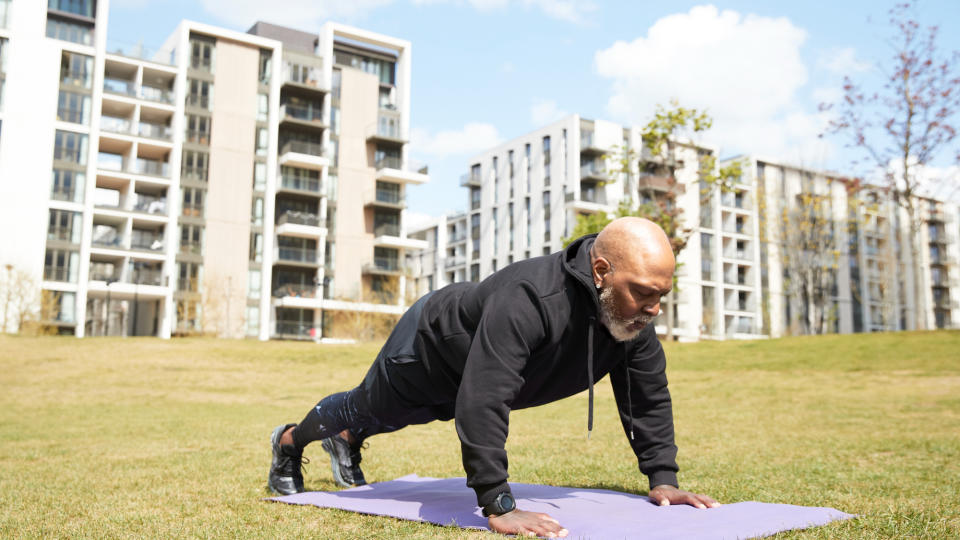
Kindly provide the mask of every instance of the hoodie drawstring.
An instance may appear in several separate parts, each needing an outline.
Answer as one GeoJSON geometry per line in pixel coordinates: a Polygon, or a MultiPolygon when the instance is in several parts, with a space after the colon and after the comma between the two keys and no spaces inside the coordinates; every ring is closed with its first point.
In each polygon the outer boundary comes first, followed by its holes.
{"type": "Polygon", "coordinates": [[[589,441],[593,426],[594,389],[593,386],[593,360],[594,338],[594,330],[596,322],[596,317],[590,317],[590,324],[588,327],[588,341],[587,360],[588,382],[588,439],[589,441]]]}
{"type": "Polygon", "coordinates": [[[628,350],[625,347],[624,352],[624,360],[623,364],[625,373],[626,389],[628,415],[630,428],[629,435],[630,440],[633,441],[634,437],[632,411],[631,388],[632,385],[629,376],[628,350]]]}

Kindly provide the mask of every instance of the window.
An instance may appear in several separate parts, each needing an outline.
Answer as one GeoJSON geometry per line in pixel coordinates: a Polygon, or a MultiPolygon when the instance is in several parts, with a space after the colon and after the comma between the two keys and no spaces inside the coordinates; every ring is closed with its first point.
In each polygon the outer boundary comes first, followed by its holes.
{"type": "Polygon", "coordinates": [[[713,236],[711,234],[701,233],[700,237],[701,241],[701,279],[706,280],[713,280],[713,251],[712,240],[713,236]]]}
{"type": "Polygon", "coordinates": [[[87,161],[87,135],[66,131],[56,130],[55,137],[54,160],[72,163],[78,165],[86,165],[87,161]]]}
{"type": "Polygon", "coordinates": [[[256,156],[266,156],[267,152],[269,137],[269,133],[267,127],[258,127],[256,133],[255,150],[256,156]]]}
{"type": "Polygon", "coordinates": [[[258,109],[257,116],[257,120],[265,122],[268,120],[269,112],[269,103],[267,94],[259,93],[257,97],[258,109]]]}
{"type": "Polygon", "coordinates": [[[77,281],[77,272],[79,264],[79,253],[75,251],[62,249],[47,249],[45,255],[44,280],[51,281],[69,282],[73,283],[77,281]]]}
{"type": "Polygon", "coordinates": [[[264,208],[264,201],[263,197],[253,197],[251,211],[251,224],[254,226],[263,226],[264,208]]]}
{"type": "Polygon", "coordinates": [[[86,125],[89,124],[91,107],[91,96],[63,90],[59,92],[57,115],[57,120],[61,121],[86,125]]]}
{"type": "Polygon", "coordinates": [[[196,225],[182,224],[180,227],[180,253],[191,253],[198,254],[202,253],[202,247],[204,232],[202,225],[196,225]]]}
{"type": "MultiPolygon", "coordinates": [[[[261,162],[254,162],[254,168],[253,189],[256,191],[266,191],[266,179],[267,173],[266,164],[261,162]]],[[[291,168],[289,167],[282,167],[283,170],[291,168]]]]}
{"type": "Polygon", "coordinates": [[[250,337],[255,337],[259,335],[259,313],[260,311],[258,306],[246,306],[246,335],[250,337]]]}
{"type": "Polygon", "coordinates": [[[182,174],[184,178],[206,182],[208,175],[209,154],[204,151],[184,150],[182,162],[182,174]]]}
{"type": "Polygon", "coordinates": [[[191,53],[190,67],[201,71],[212,72],[214,68],[214,59],[215,41],[211,39],[198,36],[191,36],[189,45],[191,53]]]}
{"type": "Polygon", "coordinates": [[[543,163],[545,167],[549,166],[551,161],[550,146],[550,136],[545,136],[542,141],[543,145],[543,163]]]}
{"type": "Polygon", "coordinates": [[[481,205],[481,189],[477,187],[471,187],[470,192],[471,210],[478,210],[481,205]]]}
{"type": "Polygon", "coordinates": [[[10,6],[11,0],[0,0],[0,28],[9,28],[9,20],[10,6]]]}
{"type": "Polygon", "coordinates": [[[54,10],[90,18],[95,18],[95,0],[48,0],[48,9],[54,10]]]}
{"type": "Polygon", "coordinates": [[[551,224],[550,201],[550,192],[546,190],[543,194],[543,198],[542,202],[544,219],[544,242],[548,244],[551,240],[551,224]]]}
{"type": "MultiPolygon", "coordinates": [[[[90,26],[70,21],[54,16],[48,14],[46,25],[46,37],[66,41],[89,46],[93,44],[93,30],[90,26]]],[[[3,15],[5,0],[0,0],[0,18],[3,19],[3,15]]],[[[0,20],[0,29],[3,27],[2,20],[0,20]]]]}
{"type": "Polygon", "coordinates": [[[93,75],[93,58],[89,56],[67,51],[63,51],[61,55],[61,68],[60,81],[62,86],[73,86],[88,90],[92,89],[93,75]]]}
{"type": "Polygon", "coordinates": [[[526,173],[526,193],[529,193],[531,189],[531,180],[530,176],[531,168],[531,144],[527,143],[525,146],[526,173]]]}
{"type": "Polygon", "coordinates": [[[498,159],[495,155],[492,159],[492,165],[494,185],[493,189],[494,197],[494,204],[498,203],[499,188],[498,187],[499,176],[498,165],[498,159]]]}
{"type": "Polygon", "coordinates": [[[178,291],[201,292],[202,269],[202,265],[198,263],[188,262],[178,262],[178,291]]]}
{"type": "Polygon", "coordinates": [[[378,77],[381,84],[395,85],[395,61],[384,59],[376,58],[350,51],[339,49],[334,51],[334,60],[336,64],[352,67],[374,75],[378,77]]]}
{"type": "Polygon", "coordinates": [[[80,243],[81,223],[81,213],[55,209],[49,209],[49,218],[47,240],[56,240],[78,244],[80,243]]]}
{"type": "Polygon", "coordinates": [[[204,189],[195,187],[182,187],[183,196],[182,211],[182,215],[186,216],[199,217],[203,217],[204,199],[204,189]]]}
{"type": "Polygon", "coordinates": [[[212,82],[196,79],[189,79],[188,90],[188,94],[186,98],[186,105],[208,110],[212,109],[213,84],[212,82]]]}
{"type": "Polygon", "coordinates": [[[185,142],[193,143],[203,145],[210,145],[211,118],[205,116],[193,114],[186,114],[186,123],[185,142]]]}
{"type": "Polygon", "coordinates": [[[85,174],[81,172],[67,169],[58,169],[54,168],[52,172],[52,180],[51,199],[72,202],[83,202],[84,196],[84,186],[85,174]]]}
{"type": "Polygon", "coordinates": [[[263,235],[260,233],[251,233],[250,237],[249,256],[249,260],[252,262],[262,262],[263,246],[263,235]]]}
{"type": "Polygon", "coordinates": [[[259,62],[258,79],[261,84],[269,84],[271,75],[272,65],[272,50],[260,49],[259,62]]]}

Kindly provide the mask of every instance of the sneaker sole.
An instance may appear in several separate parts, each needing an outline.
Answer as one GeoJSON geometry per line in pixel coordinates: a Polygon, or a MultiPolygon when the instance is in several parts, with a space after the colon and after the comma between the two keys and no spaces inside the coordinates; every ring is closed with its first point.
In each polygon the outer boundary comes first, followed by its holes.
{"type": "Polygon", "coordinates": [[[321,447],[327,452],[330,457],[331,463],[331,470],[336,484],[342,487],[349,488],[354,487],[351,483],[347,482],[342,476],[340,472],[340,464],[333,449],[333,444],[328,438],[322,440],[321,447]]]}

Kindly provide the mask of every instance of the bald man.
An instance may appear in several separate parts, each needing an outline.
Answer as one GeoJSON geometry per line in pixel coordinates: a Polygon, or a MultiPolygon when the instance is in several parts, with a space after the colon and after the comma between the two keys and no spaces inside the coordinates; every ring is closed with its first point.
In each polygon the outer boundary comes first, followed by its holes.
{"type": "Polygon", "coordinates": [[[304,491],[301,464],[304,446],[319,439],[330,457],[334,479],[341,486],[363,485],[365,480],[359,465],[361,444],[370,436],[436,420],[455,420],[468,486],[475,490],[477,502],[493,531],[512,534],[564,537],[568,532],[551,516],[517,509],[508,484],[506,443],[510,411],[552,402],[588,389],[587,432],[593,427],[593,383],[609,373],[622,425],[642,471],[649,479],[649,496],[655,504],[688,504],[702,509],[718,505],[712,498],[678,489],[671,401],[665,374],[665,358],[651,321],[659,314],[661,297],[671,290],[675,262],[668,237],[656,224],[638,217],[615,219],[597,235],[583,236],[559,253],[513,263],[478,283],[456,283],[422,297],[400,319],[363,381],[353,390],[324,397],[299,423],[277,426],[271,438],[273,457],[269,475],[269,488],[282,495],[304,491]]]}

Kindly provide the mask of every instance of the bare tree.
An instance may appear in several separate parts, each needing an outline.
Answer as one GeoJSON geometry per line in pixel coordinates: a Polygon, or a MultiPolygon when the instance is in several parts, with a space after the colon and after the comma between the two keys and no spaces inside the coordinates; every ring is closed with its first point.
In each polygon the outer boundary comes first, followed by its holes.
{"type": "Polygon", "coordinates": [[[921,305],[925,297],[920,269],[920,231],[923,224],[923,217],[916,206],[921,180],[919,173],[941,155],[947,153],[956,162],[960,162],[960,149],[955,141],[957,133],[955,122],[960,106],[960,52],[943,53],[937,46],[937,26],[922,28],[913,16],[916,6],[913,1],[896,5],[889,10],[891,63],[880,67],[885,81],[875,90],[867,89],[871,84],[865,80],[855,81],[850,75],[844,78],[843,99],[836,104],[821,104],[821,109],[835,112],[826,133],[840,134],[847,139],[847,146],[857,149],[869,165],[884,171],[886,187],[895,204],[907,214],[909,223],[909,239],[913,277],[913,290],[917,308],[913,315],[918,328],[926,327],[926,317],[921,305]]]}

